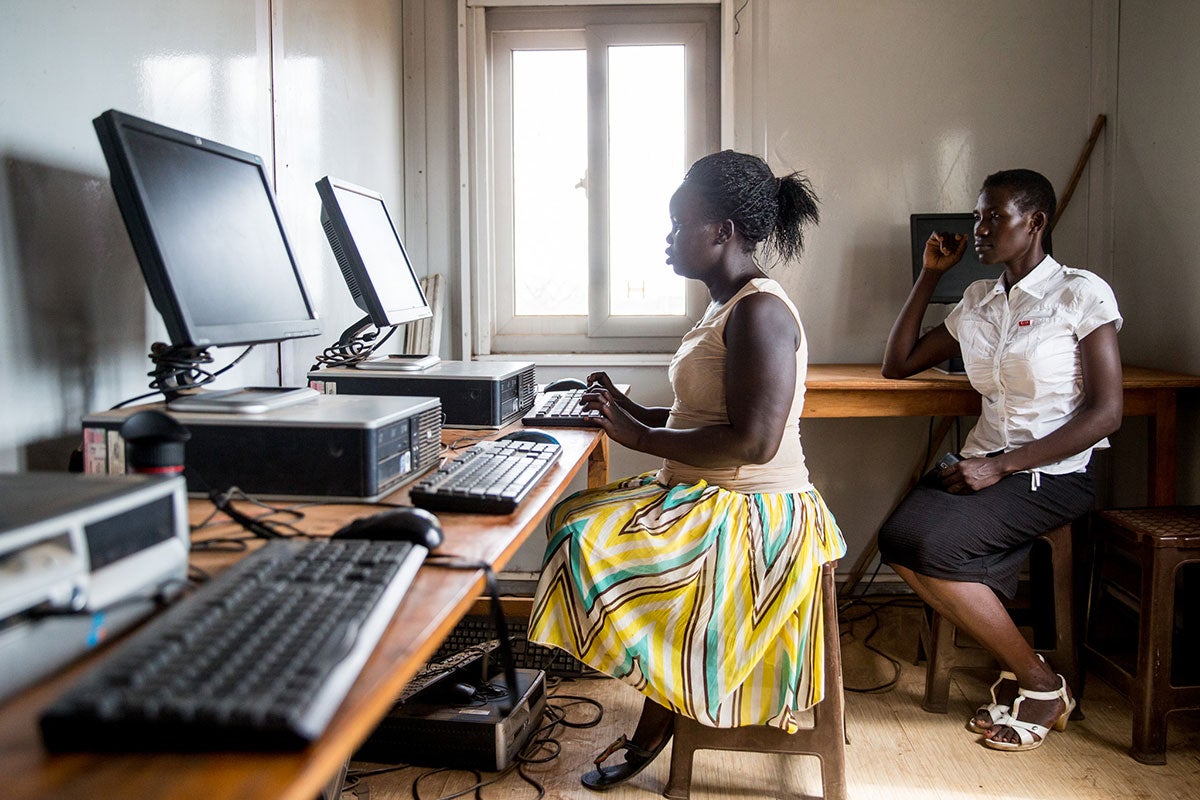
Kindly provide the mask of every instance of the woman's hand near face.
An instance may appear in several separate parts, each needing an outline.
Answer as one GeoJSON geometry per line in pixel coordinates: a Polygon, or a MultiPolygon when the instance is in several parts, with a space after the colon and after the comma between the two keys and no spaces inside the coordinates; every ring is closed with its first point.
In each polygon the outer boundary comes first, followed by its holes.
{"type": "Polygon", "coordinates": [[[923,268],[893,326],[886,344],[881,372],[884,377],[895,379],[905,378],[948,359],[959,352],[959,345],[943,324],[924,334],[919,331],[926,309],[943,274],[959,262],[964,254],[968,241],[967,235],[933,232],[926,243],[923,258],[923,268]]]}
{"type": "Polygon", "coordinates": [[[964,234],[953,234],[946,232],[933,232],[926,243],[923,258],[923,268],[938,273],[944,273],[957,264],[962,258],[968,243],[968,236],[964,234]]]}

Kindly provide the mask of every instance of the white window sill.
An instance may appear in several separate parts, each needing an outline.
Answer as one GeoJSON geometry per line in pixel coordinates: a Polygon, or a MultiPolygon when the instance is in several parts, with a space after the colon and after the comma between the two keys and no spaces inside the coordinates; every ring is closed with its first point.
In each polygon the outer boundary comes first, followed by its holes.
{"type": "Polygon", "coordinates": [[[473,360],[484,361],[531,361],[540,366],[551,367],[575,367],[590,366],[613,367],[665,367],[669,365],[673,354],[663,353],[635,354],[574,353],[564,354],[540,354],[516,353],[514,354],[492,354],[475,356],[473,360]]]}

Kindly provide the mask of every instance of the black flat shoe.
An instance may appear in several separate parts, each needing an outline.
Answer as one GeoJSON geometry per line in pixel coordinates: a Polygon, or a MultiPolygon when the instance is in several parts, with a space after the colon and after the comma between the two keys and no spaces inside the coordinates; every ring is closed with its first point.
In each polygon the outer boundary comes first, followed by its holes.
{"type": "Polygon", "coordinates": [[[598,768],[584,774],[581,778],[582,785],[594,791],[605,791],[625,782],[637,775],[659,754],[671,738],[669,732],[658,745],[652,749],[643,748],[628,739],[623,735],[606,748],[594,761],[598,768]],[[609,767],[601,767],[603,762],[621,749],[627,752],[625,762],[609,767]]]}

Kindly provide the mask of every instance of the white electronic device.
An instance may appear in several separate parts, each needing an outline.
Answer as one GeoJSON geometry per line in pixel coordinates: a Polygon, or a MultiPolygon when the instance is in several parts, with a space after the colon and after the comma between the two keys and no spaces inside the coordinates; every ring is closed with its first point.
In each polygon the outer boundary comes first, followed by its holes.
{"type": "Polygon", "coordinates": [[[0,475],[0,664],[0,699],[52,671],[148,614],[158,602],[179,592],[185,583],[190,542],[185,482],[180,476],[92,476],[64,473],[32,472],[0,475]]]}

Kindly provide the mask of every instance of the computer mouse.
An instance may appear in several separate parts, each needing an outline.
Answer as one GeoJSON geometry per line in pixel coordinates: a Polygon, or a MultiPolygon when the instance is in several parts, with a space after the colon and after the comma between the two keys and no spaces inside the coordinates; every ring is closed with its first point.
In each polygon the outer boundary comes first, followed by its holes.
{"type": "Polygon", "coordinates": [[[587,384],[580,380],[572,378],[566,378],[553,381],[548,384],[544,387],[544,392],[566,391],[587,388],[587,384]]]}
{"type": "Polygon", "coordinates": [[[469,703],[475,701],[478,697],[479,693],[477,689],[469,683],[459,682],[452,685],[448,688],[448,693],[452,699],[460,703],[469,703]]]}
{"type": "Polygon", "coordinates": [[[361,539],[379,541],[407,541],[424,546],[431,551],[438,547],[444,539],[443,532],[439,521],[435,515],[423,509],[414,507],[401,507],[355,520],[334,533],[331,538],[335,540],[350,540],[361,539]]]}
{"type": "Polygon", "coordinates": [[[558,439],[547,432],[539,429],[531,428],[525,428],[508,433],[501,437],[500,440],[517,441],[524,441],[545,444],[559,444],[558,439]]]}

